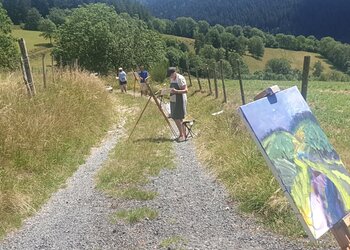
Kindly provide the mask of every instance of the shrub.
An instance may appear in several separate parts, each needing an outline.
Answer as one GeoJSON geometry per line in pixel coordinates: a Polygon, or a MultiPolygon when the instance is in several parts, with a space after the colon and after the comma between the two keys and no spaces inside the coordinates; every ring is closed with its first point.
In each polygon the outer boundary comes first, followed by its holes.
{"type": "Polygon", "coordinates": [[[265,70],[268,71],[269,71],[275,74],[282,74],[286,75],[291,73],[291,65],[288,60],[287,60],[283,58],[275,58],[270,60],[266,63],[266,67],[265,70]]]}

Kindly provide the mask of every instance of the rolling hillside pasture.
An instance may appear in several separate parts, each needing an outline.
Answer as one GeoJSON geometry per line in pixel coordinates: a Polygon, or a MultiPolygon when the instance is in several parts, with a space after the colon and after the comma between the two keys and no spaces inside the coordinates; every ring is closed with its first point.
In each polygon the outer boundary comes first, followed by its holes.
{"type": "MultiPolygon", "coordinates": [[[[303,64],[304,56],[310,56],[311,60],[310,71],[316,62],[320,61],[324,69],[323,68],[324,73],[329,73],[333,70],[335,70],[333,66],[325,59],[319,54],[310,52],[302,51],[294,51],[277,48],[265,48],[264,56],[260,59],[256,59],[249,55],[244,55],[243,60],[248,66],[250,73],[255,73],[253,72],[264,70],[266,63],[270,60],[274,58],[283,58],[288,60],[291,64],[292,69],[297,69],[302,70],[303,64]]],[[[177,41],[183,42],[188,45],[191,51],[194,51],[194,44],[195,40],[190,38],[181,37],[170,35],[162,35],[167,38],[171,38],[177,41]]]]}
{"type": "Polygon", "coordinates": [[[297,69],[302,70],[303,64],[304,56],[311,56],[311,63],[310,68],[312,69],[314,64],[319,60],[324,68],[324,73],[328,73],[332,70],[334,70],[332,65],[327,62],[320,54],[302,51],[294,51],[282,49],[265,48],[265,52],[263,57],[259,60],[256,59],[249,55],[245,55],[243,58],[244,62],[248,65],[250,72],[253,73],[256,71],[264,70],[266,63],[270,60],[274,58],[281,58],[286,59],[290,62],[293,69],[297,69]]]}
{"type": "Polygon", "coordinates": [[[32,53],[38,51],[45,49],[50,46],[49,45],[49,41],[44,38],[40,36],[41,32],[37,31],[21,30],[18,26],[14,26],[14,27],[12,31],[12,35],[16,38],[24,38],[28,51],[32,53]]]}
{"type": "Polygon", "coordinates": [[[182,42],[186,44],[190,50],[190,51],[194,52],[194,46],[195,40],[191,38],[181,37],[175,36],[173,35],[163,34],[161,35],[165,38],[172,39],[178,42],[182,42]]]}
{"type": "Polygon", "coordinates": [[[50,45],[48,40],[40,36],[41,32],[37,31],[22,30],[18,26],[14,26],[13,31],[12,29],[12,34],[16,39],[22,38],[25,40],[28,52],[30,59],[31,66],[35,69],[40,68],[41,70],[42,65],[41,56],[42,54],[46,54],[46,58],[45,59],[46,65],[51,65],[51,59],[49,55],[50,55],[51,50],[50,45]]]}

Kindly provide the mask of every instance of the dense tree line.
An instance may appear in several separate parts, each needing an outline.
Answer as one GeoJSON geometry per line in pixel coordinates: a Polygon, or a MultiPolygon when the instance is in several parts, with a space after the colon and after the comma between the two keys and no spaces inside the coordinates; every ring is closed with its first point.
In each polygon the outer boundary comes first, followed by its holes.
{"type": "MultiPolygon", "coordinates": [[[[192,73],[205,76],[207,67],[215,67],[215,63],[221,60],[225,68],[226,75],[233,78],[237,73],[237,59],[241,62],[242,72],[248,74],[248,68],[244,64],[241,56],[248,53],[259,60],[264,54],[265,47],[307,51],[320,53],[338,68],[344,72],[350,73],[350,58],[349,45],[340,43],[329,37],[324,38],[320,41],[314,36],[298,36],[282,34],[283,33],[272,34],[250,26],[242,26],[238,25],[226,26],[219,24],[212,26],[205,20],[196,21],[190,17],[179,17],[174,20],[156,18],[149,15],[141,5],[131,0],[99,0],[115,7],[113,11],[121,14],[123,18],[128,20],[125,24],[126,29],[124,32],[128,34],[130,30],[134,29],[134,34],[126,37],[131,39],[129,43],[125,42],[123,46],[133,45],[135,49],[144,47],[148,40],[148,46],[152,47],[154,43],[161,46],[154,38],[162,40],[146,27],[159,31],[160,33],[171,34],[195,39],[195,53],[190,51],[186,44],[167,40],[167,48],[165,54],[170,65],[178,65],[184,70],[188,65],[193,69],[192,73]],[[137,41],[143,41],[141,46],[136,45],[137,41]],[[135,19],[130,17],[136,15],[135,19]],[[147,39],[147,34],[151,34],[147,39]],[[125,14],[126,11],[131,15],[125,14]]],[[[81,54],[82,49],[75,45],[69,44],[68,39],[65,44],[65,36],[72,40],[76,40],[73,34],[82,39],[77,33],[82,27],[74,26],[74,22],[79,23],[75,18],[75,11],[74,7],[97,1],[87,0],[74,0],[70,1],[58,0],[2,0],[12,11],[13,17],[22,16],[20,9],[26,10],[23,28],[42,31],[42,36],[51,40],[56,35],[58,46],[55,55],[63,57],[66,62],[79,58],[83,63],[86,69],[102,72],[107,71],[114,65],[121,64],[123,60],[110,57],[110,51],[103,51],[109,59],[100,65],[93,59],[90,65],[87,55],[104,60],[95,54],[81,54]],[[68,29],[68,24],[75,27],[71,31],[62,36],[64,29],[68,29]],[[44,19],[42,14],[46,15],[44,19]]],[[[253,77],[261,79],[272,79],[278,75],[277,79],[288,79],[300,77],[300,72],[293,70],[282,72],[270,66],[263,72],[256,72],[253,77]]],[[[137,53],[143,55],[142,60],[129,60],[125,57],[124,64],[127,68],[137,64],[144,64],[149,65],[155,62],[151,58],[145,59],[148,55],[141,50],[137,53]]],[[[103,35],[97,27],[93,27],[95,33],[101,35],[101,40],[103,35]]],[[[270,63],[275,63],[282,68],[285,62],[279,61],[270,63]]],[[[115,32],[101,27],[107,34],[115,32]]],[[[106,41],[103,48],[110,49],[106,41]]],[[[323,71],[319,66],[315,72],[323,71]]],[[[313,76],[321,77],[321,73],[317,73],[313,76]]],[[[121,42],[118,47],[122,50],[121,42]]],[[[97,49],[88,49],[90,52],[97,49]]]]}
{"type": "Polygon", "coordinates": [[[150,13],[142,5],[137,2],[133,0],[2,0],[4,8],[6,9],[12,21],[16,24],[25,23],[27,22],[28,14],[29,10],[35,8],[39,12],[41,16],[46,17],[49,13],[51,8],[68,9],[76,8],[79,6],[86,4],[95,3],[99,2],[114,6],[115,10],[119,13],[125,12],[131,15],[138,15],[140,19],[146,20],[150,17],[150,13]]]}
{"type": "MultiPolygon", "coordinates": [[[[319,40],[314,36],[305,36],[301,35],[297,36],[280,33],[274,34],[268,33],[254,27],[235,25],[225,27],[219,24],[212,26],[206,21],[202,20],[197,22],[193,19],[189,17],[180,17],[172,21],[166,19],[152,18],[148,22],[150,26],[162,33],[171,34],[179,36],[195,38],[195,54],[203,57],[202,55],[208,55],[209,45],[214,49],[224,49],[224,59],[231,63],[232,68],[236,64],[231,60],[229,60],[230,54],[235,53],[235,57],[241,56],[248,53],[257,59],[261,58],[264,54],[265,47],[274,48],[280,48],[289,50],[314,52],[319,53],[331,62],[338,69],[346,73],[350,74],[350,58],[349,45],[336,41],[332,38],[326,37],[319,40]]],[[[262,79],[271,79],[274,77],[270,73],[276,74],[273,71],[266,69],[269,74],[258,72],[253,76],[262,79]]],[[[286,77],[288,79],[300,77],[300,72],[291,70],[286,77]]],[[[338,73],[332,75],[330,79],[343,79],[343,76],[338,73]]],[[[278,73],[278,79],[283,80],[282,74],[278,73]]],[[[235,75],[235,69],[231,72],[235,75]]]]}
{"type": "Polygon", "coordinates": [[[138,0],[147,6],[156,17],[174,20],[178,17],[186,16],[191,17],[195,20],[205,20],[212,25],[219,24],[226,26],[236,24],[243,26],[248,26],[256,27],[270,33],[280,33],[309,36],[313,35],[319,39],[326,36],[331,36],[338,40],[345,42],[350,42],[350,33],[346,31],[350,22],[350,17],[347,13],[350,8],[350,1],[346,0],[262,0],[219,0],[203,0],[199,1],[177,0],[138,0]]]}

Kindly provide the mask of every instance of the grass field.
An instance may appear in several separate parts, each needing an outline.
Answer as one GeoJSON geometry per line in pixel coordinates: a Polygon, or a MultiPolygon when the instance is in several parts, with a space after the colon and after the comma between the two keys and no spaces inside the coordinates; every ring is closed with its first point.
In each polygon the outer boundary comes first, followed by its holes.
{"type": "MultiPolygon", "coordinates": [[[[282,49],[265,48],[265,52],[263,57],[259,60],[254,58],[249,54],[243,56],[243,60],[248,66],[250,73],[254,73],[256,71],[260,71],[265,69],[265,65],[270,59],[277,58],[282,58],[286,59],[290,62],[292,69],[297,69],[302,70],[303,64],[304,56],[311,56],[311,61],[310,68],[312,69],[314,65],[317,61],[320,61],[324,69],[323,70],[324,73],[328,73],[332,70],[335,70],[331,64],[324,58],[320,54],[316,53],[309,52],[303,51],[294,51],[282,49]]],[[[188,45],[191,50],[194,51],[194,39],[187,38],[170,35],[162,35],[165,37],[171,38],[176,40],[181,41],[188,45]]]]}
{"type": "Polygon", "coordinates": [[[292,68],[302,70],[303,64],[304,56],[310,56],[311,62],[310,68],[312,69],[314,64],[318,61],[320,61],[324,69],[324,73],[328,73],[332,70],[334,70],[330,64],[320,55],[316,53],[307,52],[303,51],[292,51],[288,50],[280,49],[265,48],[265,53],[263,57],[259,60],[256,59],[251,56],[247,55],[243,57],[244,62],[247,64],[251,73],[265,69],[265,66],[268,61],[274,58],[282,58],[288,60],[290,63],[292,68]]]}
{"type": "Polygon", "coordinates": [[[25,40],[28,51],[29,52],[31,53],[45,49],[49,46],[49,41],[39,35],[42,33],[38,31],[33,31],[23,30],[21,29],[17,26],[16,25],[12,31],[12,35],[16,38],[22,38],[25,40]]]}
{"type": "Polygon", "coordinates": [[[42,54],[46,54],[45,60],[45,64],[47,65],[51,65],[51,60],[50,56],[51,50],[50,46],[49,41],[40,36],[41,32],[37,31],[33,31],[23,30],[18,27],[19,26],[14,26],[13,31],[12,29],[12,34],[16,39],[22,38],[25,40],[30,60],[31,66],[37,71],[42,68],[42,54]]]}
{"type": "Polygon", "coordinates": [[[181,37],[176,36],[172,35],[162,34],[162,36],[166,38],[173,39],[176,41],[185,43],[188,47],[188,48],[191,49],[189,50],[194,52],[194,46],[195,40],[191,38],[181,37]]]}

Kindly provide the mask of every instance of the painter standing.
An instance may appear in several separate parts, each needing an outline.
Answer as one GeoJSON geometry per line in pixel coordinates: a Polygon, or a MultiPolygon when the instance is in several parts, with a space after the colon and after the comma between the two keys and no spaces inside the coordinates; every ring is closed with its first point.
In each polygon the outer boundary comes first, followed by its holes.
{"type": "Polygon", "coordinates": [[[185,131],[185,127],[183,124],[183,120],[186,115],[187,97],[186,93],[188,92],[186,81],[184,77],[176,72],[176,67],[169,67],[167,72],[167,76],[170,77],[170,103],[171,117],[175,122],[179,132],[178,142],[186,141],[185,131]]]}
{"type": "Polygon", "coordinates": [[[119,83],[122,94],[124,91],[126,94],[127,90],[127,76],[124,70],[120,67],[118,70],[118,76],[115,78],[119,80],[119,83]]]}

